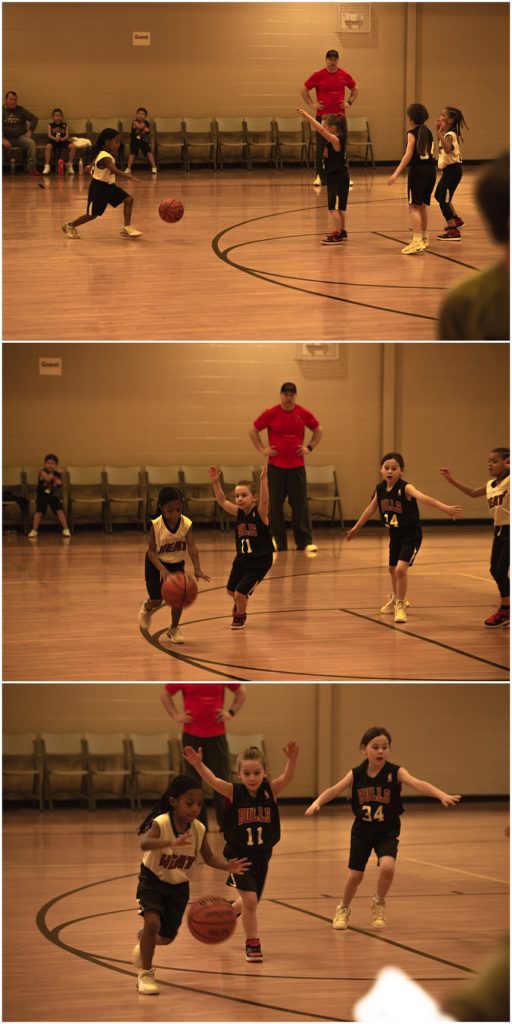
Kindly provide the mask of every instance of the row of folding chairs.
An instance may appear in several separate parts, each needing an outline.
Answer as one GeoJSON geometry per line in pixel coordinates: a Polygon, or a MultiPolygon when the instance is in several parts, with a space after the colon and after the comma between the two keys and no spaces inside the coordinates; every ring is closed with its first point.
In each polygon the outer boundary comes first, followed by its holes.
{"type": "MultiPolygon", "coordinates": [[[[158,798],[166,789],[174,776],[187,768],[182,759],[181,740],[171,740],[166,734],[97,734],[81,733],[3,734],[3,801],[30,799],[43,811],[46,803],[51,811],[57,799],[79,799],[92,811],[96,810],[97,799],[106,797],[129,802],[132,811],[141,807],[143,799],[158,798]]],[[[258,746],[266,754],[264,737],[260,734],[242,735],[228,734],[232,778],[236,776],[236,761],[239,754],[249,746],[258,746]]]]}
{"type": "MultiPolygon", "coordinates": [[[[63,472],[63,503],[70,529],[81,523],[100,523],[107,533],[112,533],[115,523],[134,524],[145,530],[152,516],[156,515],[158,494],[163,486],[174,486],[183,494],[184,512],[195,522],[206,522],[221,529],[228,529],[232,518],[216,503],[207,467],[183,465],[138,467],[69,466],[63,472]]],[[[34,514],[39,467],[15,467],[3,468],[3,525],[18,525],[28,532],[34,514]]],[[[334,465],[322,466],[309,466],[307,470],[308,496],[312,517],[344,526],[341,499],[334,465]]],[[[222,485],[227,497],[231,497],[235,485],[241,480],[258,483],[259,470],[251,465],[224,466],[220,467],[222,485]]],[[[48,510],[45,518],[54,518],[48,510]]]]}
{"type": "MultiPolygon", "coordinates": [[[[222,169],[225,163],[241,164],[250,170],[257,161],[281,169],[287,161],[307,167],[315,160],[316,132],[301,117],[238,117],[220,118],[156,117],[150,121],[149,139],[158,166],[165,164],[177,165],[187,172],[195,162],[222,169]]],[[[121,135],[121,146],[118,159],[121,167],[125,167],[129,149],[132,117],[122,117],[67,120],[70,136],[89,139],[93,144],[105,127],[116,127],[121,135]]],[[[357,159],[375,165],[367,118],[349,118],[348,122],[349,136],[349,155],[351,162],[357,159]]],[[[36,159],[42,162],[47,141],[47,125],[52,120],[41,118],[35,131],[36,159]]],[[[85,149],[82,153],[88,160],[89,152],[85,149]]],[[[146,159],[139,152],[138,162],[146,159]]],[[[14,159],[22,159],[18,150],[14,159]]]]}

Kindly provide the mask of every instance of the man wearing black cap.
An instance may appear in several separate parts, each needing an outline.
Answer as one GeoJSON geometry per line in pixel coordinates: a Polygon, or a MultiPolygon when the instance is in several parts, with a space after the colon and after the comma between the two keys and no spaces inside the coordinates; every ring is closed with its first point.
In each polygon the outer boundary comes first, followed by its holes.
{"type": "MultiPolygon", "coordinates": [[[[323,116],[330,114],[343,114],[347,116],[347,106],[351,106],[357,97],[358,91],[355,82],[348,72],[338,67],[339,55],[337,50],[331,49],[326,52],[326,67],[314,73],[307,79],[301,92],[301,96],[316,115],[317,120],[321,121],[323,116]],[[311,88],[316,90],[316,103],[311,99],[310,92],[311,88]],[[345,90],[346,86],[352,91],[345,102],[345,90]]],[[[325,141],[321,135],[317,134],[316,165],[316,177],[313,185],[325,184],[322,161],[325,141]]]]}
{"type": "Polygon", "coordinates": [[[280,404],[266,410],[255,420],[249,434],[252,442],[261,455],[268,458],[268,481],[270,501],[270,525],[277,550],[287,550],[287,540],[283,509],[284,502],[287,497],[292,510],[292,523],[297,550],[317,551],[312,541],[311,523],[307,499],[307,485],[304,459],[319,443],[323,435],[322,427],[310,410],[296,404],[297,387],[293,382],[285,382],[281,387],[280,404]],[[264,447],[258,432],[266,428],[268,432],[269,447],[264,447]],[[306,427],[313,431],[308,445],[304,445],[304,432],[306,427]]]}

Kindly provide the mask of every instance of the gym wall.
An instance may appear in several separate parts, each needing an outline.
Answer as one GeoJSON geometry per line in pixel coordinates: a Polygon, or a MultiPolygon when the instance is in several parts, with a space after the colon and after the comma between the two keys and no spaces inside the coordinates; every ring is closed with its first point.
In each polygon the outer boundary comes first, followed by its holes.
{"type": "MultiPolygon", "coordinates": [[[[82,465],[261,464],[261,458],[247,436],[252,423],[263,410],[278,403],[283,381],[296,382],[299,402],[313,411],[326,432],[310,465],[335,465],[346,519],[356,519],[369,500],[379,476],[380,458],[388,450],[401,450],[406,462],[405,477],[426,493],[455,504],[458,493],[440,476],[439,467],[449,466],[457,478],[476,486],[487,479],[487,456],[492,447],[509,444],[508,344],[339,344],[335,361],[317,362],[296,357],[303,350],[293,343],[3,343],[4,465],[39,465],[46,451],[57,452],[61,465],[82,465]],[[62,357],[63,376],[40,376],[39,358],[62,357]]],[[[486,500],[459,497],[467,518],[489,519],[486,500]]],[[[440,514],[424,505],[422,520],[439,518],[440,514]]]]}
{"type": "Polygon", "coordinates": [[[337,32],[337,3],[281,3],[4,3],[3,4],[4,56],[4,88],[17,90],[20,102],[46,122],[53,107],[61,105],[67,117],[105,118],[132,115],[141,103],[154,116],[296,116],[302,84],[314,71],[324,67],[324,53],[331,47],[340,51],[340,66],[350,72],[361,92],[351,116],[368,118],[377,161],[398,161],[404,151],[407,106],[414,101],[427,105],[433,126],[436,114],[447,104],[461,107],[471,130],[465,134],[464,159],[490,160],[508,147],[509,89],[508,79],[509,5],[505,3],[371,3],[371,32],[350,34],[337,32]],[[133,46],[133,32],[151,32],[151,46],[133,46]]]}
{"type": "MultiPolygon", "coordinates": [[[[362,759],[358,746],[363,732],[372,725],[385,726],[393,737],[391,758],[419,778],[425,778],[446,791],[478,796],[507,794],[509,780],[508,757],[509,687],[504,684],[301,684],[249,684],[246,704],[227,729],[238,734],[260,733],[264,735],[272,774],[278,774],[284,765],[283,744],[291,738],[298,740],[301,750],[295,779],[286,792],[287,797],[311,797],[335,782],[362,759]]],[[[164,687],[159,684],[8,684],[3,685],[3,732],[117,732],[168,733],[172,737],[180,735],[180,728],[166,713],[159,699],[164,687]]],[[[181,710],[182,697],[178,694],[174,700],[181,710]]],[[[226,707],[232,702],[228,693],[226,707]]]]}

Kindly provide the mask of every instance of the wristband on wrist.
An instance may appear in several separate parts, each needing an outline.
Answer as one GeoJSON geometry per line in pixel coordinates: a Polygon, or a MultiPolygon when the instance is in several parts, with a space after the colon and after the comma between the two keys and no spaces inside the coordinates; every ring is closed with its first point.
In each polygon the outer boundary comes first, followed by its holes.
{"type": "Polygon", "coordinates": [[[232,717],[236,716],[235,715],[235,713],[233,709],[231,708],[229,709],[228,710],[228,714],[232,717]]]}
{"type": "Polygon", "coordinates": [[[307,448],[311,453],[313,449],[311,444],[309,444],[308,446],[307,444],[307,448]]]}

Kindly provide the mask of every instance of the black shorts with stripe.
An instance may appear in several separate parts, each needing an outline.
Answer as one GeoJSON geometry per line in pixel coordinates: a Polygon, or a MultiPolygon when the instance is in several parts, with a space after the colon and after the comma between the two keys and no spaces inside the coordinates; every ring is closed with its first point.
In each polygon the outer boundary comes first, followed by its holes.
{"type": "Polygon", "coordinates": [[[233,592],[238,592],[247,596],[250,596],[259,582],[264,578],[271,568],[273,563],[273,555],[269,554],[258,558],[253,558],[245,556],[237,556],[234,560],[229,578],[226,586],[228,591],[233,592]]]}
{"type": "Polygon", "coordinates": [[[89,216],[102,216],[108,206],[117,207],[127,199],[130,198],[129,194],[115,184],[109,184],[105,182],[92,179],[89,185],[87,208],[87,212],[89,216]]]}
{"type": "MultiPolygon", "coordinates": [[[[145,561],[145,578],[148,595],[151,600],[156,600],[161,599],[161,592],[162,582],[159,571],[146,554],[145,561]]],[[[184,560],[174,563],[167,563],[162,560],[162,564],[165,565],[169,573],[184,572],[185,563],[184,560]]]]}
{"type": "Polygon", "coordinates": [[[389,548],[389,566],[395,567],[399,561],[404,561],[412,565],[422,542],[422,531],[407,535],[400,535],[398,531],[394,532],[391,532],[389,548]]]}
{"type": "Polygon", "coordinates": [[[428,162],[424,165],[418,164],[414,164],[410,167],[408,175],[408,201],[410,205],[430,205],[431,195],[435,185],[436,175],[436,166],[434,162],[428,162]]]}
{"type": "Polygon", "coordinates": [[[379,863],[382,856],[389,856],[396,859],[398,848],[401,823],[398,817],[382,824],[374,822],[365,824],[357,820],[353,824],[351,834],[351,842],[349,860],[349,869],[364,872],[370,856],[374,849],[379,863]]]}
{"type": "Polygon", "coordinates": [[[141,864],[136,898],[139,905],[139,914],[143,916],[150,911],[159,914],[161,922],[159,934],[164,938],[173,940],[179,929],[189,898],[189,882],[184,882],[171,885],[161,880],[149,869],[145,865],[141,864]]]}
{"type": "Polygon", "coordinates": [[[268,865],[272,855],[272,848],[264,848],[254,852],[249,850],[236,848],[226,843],[223,853],[227,860],[244,857],[251,860],[251,867],[243,874],[229,875],[226,884],[231,887],[239,890],[255,892],[259,901],[263,891],[268,870],[268,865]]]}

